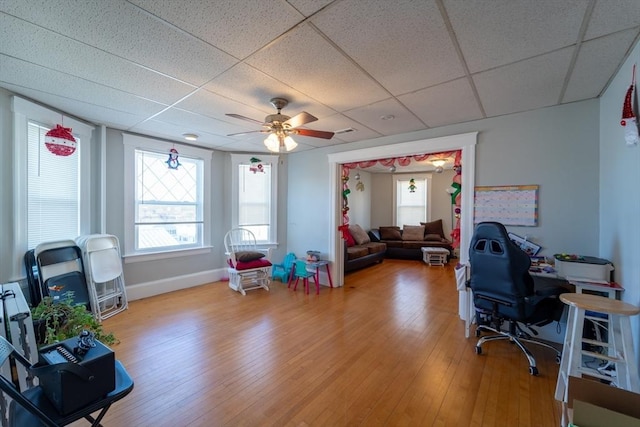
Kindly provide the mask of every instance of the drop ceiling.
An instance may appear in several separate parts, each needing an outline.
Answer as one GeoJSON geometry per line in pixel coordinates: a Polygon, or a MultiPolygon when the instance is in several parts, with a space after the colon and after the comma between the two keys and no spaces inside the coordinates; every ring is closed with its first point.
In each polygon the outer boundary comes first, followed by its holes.
{"type": "Polygon", "coordinates": [[[268,99],[281,96],[291,101],[282,113],[292,116],[304,110],[319,118],[305,128],[339,132],[330,140],[295,135],[299,151],[420,130],[600,97],[639,37],[640,13],[637,0],[500,0],[484,1],[442,0],[254,0],[183,1],[179,0],[86,0],[4,0],[0,2],[0,87],[95,124],[180,142],[186,132],[199,135],[197,145],[226,151],[265,152],[263,133],[253,133],[231,137],[226,135],[260,129],[260,125],[224,115],[229,112],[262,121],[266,115],[276,113],[268,99]]]}

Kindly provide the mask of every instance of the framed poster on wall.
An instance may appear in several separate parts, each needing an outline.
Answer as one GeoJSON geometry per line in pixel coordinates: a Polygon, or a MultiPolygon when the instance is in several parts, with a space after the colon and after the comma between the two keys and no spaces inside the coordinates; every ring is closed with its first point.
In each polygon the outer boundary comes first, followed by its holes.
{"type": "Polygon", "coordinates": [[[474,223],[478,223],[486,221],[494,221],[499,222],[505,225],[520,226],[537,226],[538,212],[538,185],[519,185],[515,186],[481,186],[475,187],[474,200],[474,223]]]}

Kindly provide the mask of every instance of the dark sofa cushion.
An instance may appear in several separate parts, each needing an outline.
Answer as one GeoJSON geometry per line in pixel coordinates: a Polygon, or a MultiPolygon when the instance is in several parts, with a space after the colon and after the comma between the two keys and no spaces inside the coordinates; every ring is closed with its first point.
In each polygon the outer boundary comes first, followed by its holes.
{"type": "Polygon", "coordinates": [[[424,226],[425,230],[425,232],[424,230],[425,236],[431,234],[437,234],[442,237],[440,238],[445,238],[442,219],[441,219],[426,223],[421,222],[420,224],[424,226]]]}
{"type": "Polygon", "coordinates": [[[367,248],[369,254],[377,253],[386,251],[387,246],[385,243],[377,242],[372,242],[361,245],[367,248]]]}
{"type": "Polygon", "coordinates": [[[365,243],[369,243],[370,242],[370,238],[366,231],[364,231],[360,225],[356,224],[349,226],[349,231],[353,237],[357,245],[361,245],[365,243]]]}
{"type": "Polygon", "coordinates": [[[387,240],[389,241],[384,241],[388,248],[402,248],[403,246],[403,241],[401,240],[387,240]]]}
{"type": "Polygon", "coordinates": [[[424,236],[425,234],[424,230],[424,226],[417,226],[403,225],[402,240],[405,241],[420,241],[424,240],[424,236]]]}
{"type": "Polygon", "coordinates": [[[367,247],[363,246],[355,246],[351,247],[347,247],[347,256],[348,260],[351,260],[359,258],[365,256],[369,254],[369,251],[367,247]]]}
{"type": "Polygon", "coordinates": [[[265,257],[265,254],[261,252],[251,251],[239,251],[235,253],[236,259],[237,261],[242,262],[248,262],[258,260],[265,257]]]}
{"type": "Polygon", "coordinates": [[[379,227],[380,237],[381,240],[402,240],[402,236],[400,230],[400,228],[396,226],[385,226],[383,227],[379,227]]]}
{"type": "Polygon", "coordinates": [[[442,241],[442,236],[438,234],[426,234],[424,238],[425,241],[429,241],[438,242],[442,241]]]}

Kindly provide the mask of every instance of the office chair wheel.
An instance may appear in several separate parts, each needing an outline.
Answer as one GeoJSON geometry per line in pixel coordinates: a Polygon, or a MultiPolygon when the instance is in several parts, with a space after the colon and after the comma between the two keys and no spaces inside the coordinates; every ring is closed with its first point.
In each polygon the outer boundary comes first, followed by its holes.
{"type": "Polygon", "coordinates": [[[475,330],[475,335],[476,337],[480,337],[481,335],[481,331],[478,329],[475,330]]]}
{"type": "Polygon", "coordinates": [[[558,355],[556,357],[556,363],[559,364],[561,363],[561,357],[562,356],[558,355]]]}
{"type": "Polygon", "coordinates": [[[475,349],[476,354],[478,355],[482,354],[482,348],[480,346],[476,346],[475,349]]]}
{"type": "Polygon", "coordinates": [[[530,366],[529,369],[530,374],[533,376],[537,376],[539,373],[539,372],[537,368],[538,367],[534,367],[530,366]]]}

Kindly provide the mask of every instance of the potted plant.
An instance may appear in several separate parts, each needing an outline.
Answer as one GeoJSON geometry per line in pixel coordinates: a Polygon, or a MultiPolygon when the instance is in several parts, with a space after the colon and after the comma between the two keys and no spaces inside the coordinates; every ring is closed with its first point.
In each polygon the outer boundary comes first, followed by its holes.
{"type": "Polygon", "coordinates": [[[34,324],[35,335],[39,345],[46,345],[65,340],[66,339],[76,337],[84,330],[88,330],[94,334],[96,339],[106,345],[111,345],[117,343],[117,340],[113,334],[104,332],[101,324],[96,320],[91,312],[87,310],[85,305],[74,303],[72,292],[66,292],[62,299],[56,301],[50,296],[44,297],[40,303],[32,309],[32,316],[34,324]]]}

